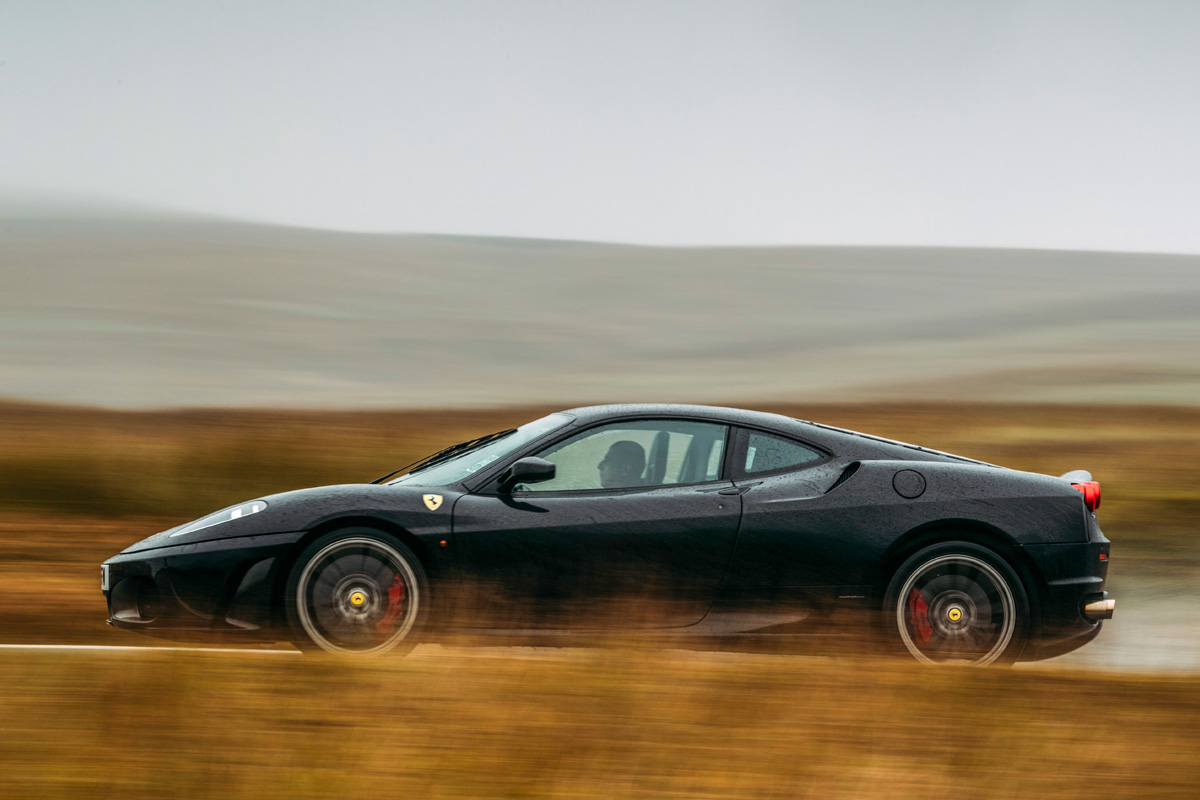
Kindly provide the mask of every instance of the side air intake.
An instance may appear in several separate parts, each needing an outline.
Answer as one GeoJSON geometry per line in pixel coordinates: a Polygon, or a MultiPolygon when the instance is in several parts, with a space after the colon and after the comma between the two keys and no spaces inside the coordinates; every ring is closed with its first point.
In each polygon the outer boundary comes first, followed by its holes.
{"type": "Polygon", "coordinates": [[[860,466],[860,462],[855,461],[848,465],[834,483],[830,487],[826,493],[832,492],[835,489],[850,479],[856,473],[860,466]]]}

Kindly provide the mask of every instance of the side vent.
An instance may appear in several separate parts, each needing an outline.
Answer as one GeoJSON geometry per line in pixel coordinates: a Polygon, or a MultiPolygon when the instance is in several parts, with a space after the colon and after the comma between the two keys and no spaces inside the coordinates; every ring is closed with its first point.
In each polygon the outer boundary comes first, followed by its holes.
{"type": "Polygon", "coordinates": [[[850,479],[859,469],[860,463],[856,461],[849,464],[837,479],[825,493],[831,492],[838,487],[850,479]]]}

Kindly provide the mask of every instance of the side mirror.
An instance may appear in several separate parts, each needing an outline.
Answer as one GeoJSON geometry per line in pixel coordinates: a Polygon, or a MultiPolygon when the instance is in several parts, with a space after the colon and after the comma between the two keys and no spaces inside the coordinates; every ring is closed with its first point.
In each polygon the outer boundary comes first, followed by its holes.
{"type": "Polygon", "coordinates": [[[542,482],[553,479],[556,474],[556,464],[543,459],[534,457],[526,457],[515,462],[501,476],[498,487],[501,492],[508,493],[518,484],[542,482]]]}

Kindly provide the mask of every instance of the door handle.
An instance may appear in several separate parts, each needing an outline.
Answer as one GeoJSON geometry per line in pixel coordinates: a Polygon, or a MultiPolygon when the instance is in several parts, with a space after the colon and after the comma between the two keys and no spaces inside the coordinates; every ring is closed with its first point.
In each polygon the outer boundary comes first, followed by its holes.
{"type": "Polygon", "coordinates": [[[745,483],[739,486],[719,490],[716,494],[728,496],[736,496],[742,494],[761,483],[761,481],[757,481],[750,483],[745,483]]]}

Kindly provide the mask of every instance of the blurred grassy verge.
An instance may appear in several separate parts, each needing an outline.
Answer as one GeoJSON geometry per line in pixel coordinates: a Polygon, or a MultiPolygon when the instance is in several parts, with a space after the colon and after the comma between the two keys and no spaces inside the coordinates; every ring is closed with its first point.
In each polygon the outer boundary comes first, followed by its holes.
{"type": "Polygon", "coordinates": [[[0,653],[0,746],[4,797],[323,798],[327,797],[714,798],[876,797],[1069,798],[1166,796],[1191,797],[1200,782],[1200,679],[1055,672],[926,668],[888,661],[808,659],[616,649],[527,655],[507,650],[501,658],[426,647],[406,659],[386,658],[365,663],[326,658],[180,653],[0,653]]]}
{"type": "Polygon", "coordinates": [[[482,412],[332,412],[193,410],[150,412],[125,412],[15,404],[0,405],[0,511],[38,511],[107,517],[166,515],[182,520],[243,500],[275,492],[315,485],[368,481],[446,445],[530,420],[546,411],[516,409],[482,412]]]}
{"type": "MultiPolygon", "coordinates": [[[[6,621],[0,639],[11,641],[144,641],[106,629],[97,564],[135,540],[217,508],[273,492],[315,485],[368,480],[448,444],[524,422],[551,409],[372,412],[329,412],[208,410],[125,412],[5,403],[0,406],[0,613],[6,621]]],[[[1091,470],[1104,487],[1101,524],[1114,543],[1114,581],[1134,577],[1153,585],[1196,580],[1200,549],[1194,523],[1200,513],[1200,410],[1174,407],[929,404],[769,407],[765,409],[909,441],[1021,469],[1057,474],[1080,468],[1091,470]]]]}

